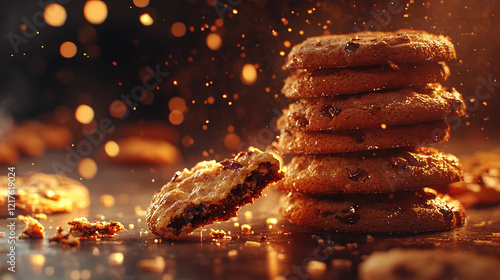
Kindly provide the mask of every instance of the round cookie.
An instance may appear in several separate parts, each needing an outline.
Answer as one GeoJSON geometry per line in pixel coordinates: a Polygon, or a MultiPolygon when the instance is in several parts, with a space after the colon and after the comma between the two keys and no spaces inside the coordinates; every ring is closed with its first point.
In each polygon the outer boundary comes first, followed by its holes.
{"type": "Polygon", "coordinates": [[[311,132],[281,129],[281,132],[277,147],[280,153],[285,154],[326,154],[394,148],[418,146],[447,141],[449,137],[450,126],[444,121],[438,121],[436,122],[430,122],[390,127],[385,129],[379,128],[373,128],[352,130],[332,131],[317,131],[311,132]]]}
{"type": "Polygon", "coordinates": [[[436,35],[421,31],[404,29],[396,31],[380,32],[365,31],[357,33],[312,37],[293,47],[288,56],[286,67],[290,69],[311,69],[345,67],[375,65],[414,63],[448,61],[457,58],[454,46],[448,37],[441,35],[436,35]]]}
{"type": "Polygon", "coordinates": [[[0,195],[0,217],[12,216],[8,208],[9,201],[15,200],[15,215],[30,215],[34,213],[39,213],[50,214],[62,212],[70,212],[77,209],[87,208],[90,202],[88,189],[79,182],[62,175],[38,173],[33,173],[27,176],[16,176],[15,181],[9,180],[8,176],[0,176],[0,188],[2,195],[0,195]],[[14,182],[16,193],[9,196],[9,182],[14,182]],[[11,199],[13,195],[15,199],[11,199]]]}
{"type": "Polygon", "coordinates": [[[170,182],[163,186],[159,192],[154,195],[146,216],[146,220],[151,232],[166,239],[177,239],[187,235],[197,228],[218,221],[224,221],[235,216],[240,207],[261,196],[262,190],[269,184],[281,179],[283,175],[279,169],[279,161],[270,154],[256,151],[241,152],[233,159],[227,159],[221,162],[209,161],[200,162],[191,169],[185,169],[181,172],[177,172],[170,182]]]}
{"type": "Polygon", "coordinates": [[[375,91],[383,89],[388,89],[401,88],[409,86],[424,85],[428,83],[444,82],[450,76],[450,71],[445,62],[430,62],[428,63],[392,65],[372,66],[346,68],[341,68],[323,69],[310,71],[302,70],[298,70],[286,79],[281,92],[288,98],[304,98],[330,96],[345,94],[375,91]]]}
{"type": "Polygon", "coordinates": [[[388,193],[403,190],[415,190],[430,186],[443,186],[461,180],[461,169],[458,159],[450,154],[446,154],[431,148],[416,148],[415,150],[409,151],[395,149],[361,153],[349,153],[333,155],[307,155],[297,156],[287,165],[284,179],[277,183],[277,189],[288,192],[289,191],[312,194],[365,193],[388,193]]]}
{"type": "Polygon", "coordinates": [[[465,104],[460,93],[453,88],[444,88],[438,84],[430,84],[425,87],[406,88],[395,91],[388,91],[381,93],[374,93],[347,95],[325,98],[310,98],[291,103],[278,122],[278,126],[281,128],[310,131],[343,130],[380,127],[382,125],[391,126],[441,120],[453,117],[465,115],[465,104]]]}
{"type": "Polygon", "coordinates": [[[294,224],[309,227],[320,230],[366,234],[398,234],[447,230],[455,228],[463,224],[465,220],[465,211],[460,203],[446,195],[442,195],[429,188],[416,192],[398,192],[391,194],[349,195],[345,194],[341,195],[319,196],[308,195],[297,193],[291,193],[283,196],[280,202],[280,214],[294,224]]]}

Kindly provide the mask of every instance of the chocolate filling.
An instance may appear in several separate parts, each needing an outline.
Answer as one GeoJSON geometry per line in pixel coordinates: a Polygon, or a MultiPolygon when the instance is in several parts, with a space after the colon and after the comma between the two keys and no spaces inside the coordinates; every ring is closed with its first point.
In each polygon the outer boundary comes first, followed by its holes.
{"type": "Polygon", "coordinates": [[[345,49],[348,53],[352,53],[356,52],[360,45],[359,43],[352,42],[348,42],[346,45],[345,49]]]}
{"type": "Polygon", "coordinates": [[[222,169],[225,170],[230,169],[232,170],[242,168],[242,167],[238,161],[231,159],[226,159],[220,162],[221,166],[222,164],[222,169]]]}
{"type": "Polygon", "coordinates": [[[193,204],[186,208],[183,214],[172,219],[168,227],[172,228],[177,236],[184,227],[190,224],[192,228],[197,228],[213,222],[226,220],[234,216],[240,206],[252,202],[254,198],[258,197],[266,186],[270,183],[281,179],[281,174],[273,170],[272,163],[266,162],[260,164],[258,168],[251,173],[245,180],[244,184],[239,184],[233,188],[229,194],[217,204],[213,204],[203,203],[198,205],[193,204]],[[260,173],[259,170],[268,170],[265,174],[260,173]]]}

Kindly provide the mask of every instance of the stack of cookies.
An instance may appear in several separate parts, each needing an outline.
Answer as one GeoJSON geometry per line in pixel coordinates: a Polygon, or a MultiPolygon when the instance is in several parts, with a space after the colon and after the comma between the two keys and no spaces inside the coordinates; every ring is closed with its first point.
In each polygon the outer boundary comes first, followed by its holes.
{"type": "Polygon", "coordinates": [[[342,35],[333,35],[309,38],[292,49],[288,57],[287,68],[295,71],[286,81],[281,93],[293,100],[277,123],[281,133],[277,149],[282,153],[294,156],[286,167],[286,177],[278,183],[278,189],[288,193],[281,200],[281,214],[292,223],[324,230],[361,233],[405,233],[447,230],[462,225],[466,214],[459,202],[432,190],[460,180],[462,171],[456,157],[425,146],[430,144],[448,141],[450,128],[445,119],[463,116],[466,111],[462,97],[455,89],[442,87],[439,83],[447,79],[451,72],[445,62],[456,58],[455,48],[448,37],[433,35],[423,31],[400,30],[393,32],[365,32],[342,35]]]}

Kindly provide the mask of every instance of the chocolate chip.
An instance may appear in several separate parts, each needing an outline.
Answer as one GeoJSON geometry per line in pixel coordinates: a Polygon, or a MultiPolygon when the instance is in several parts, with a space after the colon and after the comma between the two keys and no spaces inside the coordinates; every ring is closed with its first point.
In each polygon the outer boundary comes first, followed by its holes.
{"type": "Polygon", "coordinates": [[[360,45],[359,43],[352,42],[348,42],[346,45],[345,49],[348,53],[352,53],[356,52],[360,45]]]}
{"type": "Polygon", "coordinates": [[[360,215],[356,213],[356,212],[359,207],[359,204],[353,205],[346,209],[339,211],[341,212],[334,217],[342,223],[350,225],[356,224],[360,219],[360,215]]]}
{"type": "Polygon", "coordinates": [[[369,178],[369,176],[367,172],[365,170],[361,169],[357,169],[354,173],[348,172],[348,178],[353,181],[360,182],[364,182],[365,180],[369,178]]]}
{"type": "Polygon", "coordinates": [[[358,143],[363,143],[365,140],[365,136],[364,132],[360,131],[352,130],[354,131],[350,132],[350,136],[358,143]]]}
{"type": "Polygon", "coordinates": [[[335,107],[331,105],[324,105],[320,113],[320,116],[323,117],[327,116],[331,118],[332,119],[340,114],[341,110],[336,107],[335,107]]]}
{"type": "Polygon", "coordinates": [[[407,169],[409,165],[410,166],[415,166],[419,167],[423,166],[423,164],[418,162],[417,158],[412,154],[407,152],[403,152],[405,153],[400,154],[400,156],[391,158],[392,164],[400,172],[407,169]]]}
{"type": "Polygon", "coordinates": [[[222,164],[222,168],[223,170],[230,169],[237,169],[242,167],[239,163],[238,161],[231,159],[226,159],[220,162],[221,166],[222,164]]]}

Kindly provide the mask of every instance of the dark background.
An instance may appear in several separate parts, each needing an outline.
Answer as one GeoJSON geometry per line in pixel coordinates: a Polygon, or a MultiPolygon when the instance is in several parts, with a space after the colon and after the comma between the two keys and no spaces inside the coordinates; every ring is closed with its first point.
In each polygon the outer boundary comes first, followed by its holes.
{"type": "Polygon", "coordinates": [[[38,28],[39,34],[20,46],[20,51],[15,53],[8,39],[8,33],[21,34],[22,17],[31,19],[36,12],[44,10],[34,1],[10,1],[0,3],[1,38],[0,47],[0,116],[5,119],[13,118],[17,121],[34,118],[42,118],[63,104],[72,113],[79,104],[88,104],[95,110],[95,119],[112,118],[117,126],[142,120],[159,120],[168,124],[168,101],[175,96],[183,97],[188,106],[184,122],[174,127],[180,137],[191,136],[195,143],[187,147],[177,143],[185,154],[199,155],[212,149],[211,154],[225,156],[233,152],[224,146],[223,140],[228,132],[228,126],[233,126],[242,143],[263,147],[271,141],[268,132],[273,130],[272,121],[276,116],[276,110],[286,106],[287,100],[279,94],[282,82],[288,73],[281,68],[290,49],[283,44],[288,41],[293,45],[299,43],[309,36],[352,32],[356,30],[394,30],[402,28],[420,29],[450,36],[455,44],[460,60],[451,62],[452,76],[445,84],[454,86],[468,99],[475,98],[474,102],[469,102],[468,116],[459,124],[454,125],[452,136],[456,139],[494,139],[500,119],[500,103],[495,82],[499,75],[500,23],[497,18],[500,14],[500,2],[495,0],[477,2],[460,0],[420,1],[259,1],[252,0],[228,1],[218,0],[160,1],[152,0],[146,8],[137,8],[132,1],[106,0],[108,16],[105,22],[99,25],[88,24],[83,14],[84,1],[71,1],[63,5],[69,16],[62,27],[45,26],[38,28]],[[154,103],[147,105],[140,104],[123,120],[109,117],[109,105],[122,94],[130,94],[133,87],[142,84],[141,77],[146,66],[153,68],[157,65],[170,74],[154,93],[154,103]],[[258,65],[258,79],[254,85],[244,85],[240,78],[242,66],[248,63],[258,65]],[[64,41],[73,41],[79,49],[75,57],[67,59],[60,56],[59,47],[64,41]],[[206,46],[206,36],[213,32],[220,34],[223,42],[220,50],[212,51],[206,46]],[[221,13],[224,17],[222,28],[214,25],[219,16],[214,5],[233,4],[237,14],[229,9],[221,13]],[[177,38],[170,31],[172,24],[181,21],[188,29],[184,36],[177,38]],[[138,17],[147,11],[154,19],[153,26],[143,26],[138,17]],[[482,85],[481,79],[490,80],[493,85],[476,93],[476,88],[482,85]],[[388,5],[394,8],[400,5],[406,8],[400,12],[391,14],[388,5]],[[78,34],[85,31],[89,34],[95,33],[95,37],[85,40],[78,34]],[[214,97],[214,104],[206,104],[209,97],[214,97]]]}

